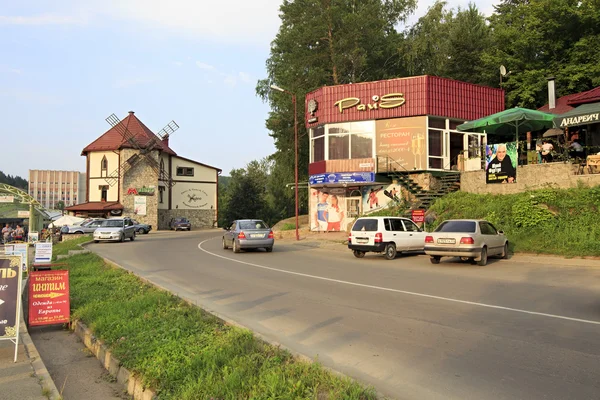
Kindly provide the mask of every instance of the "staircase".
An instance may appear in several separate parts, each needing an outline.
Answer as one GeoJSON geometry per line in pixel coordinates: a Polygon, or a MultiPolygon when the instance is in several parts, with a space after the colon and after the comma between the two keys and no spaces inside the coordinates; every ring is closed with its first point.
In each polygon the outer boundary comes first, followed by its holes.
{"type": "Polygon", "coordinates": [[[389,157],[381,158],[378,162],[378,171],[387,173],[389,177],[396,181],[410,193],[409,200],[409,209],[429,209],[437,199],[445,195],[460,190],[460,172],[456,171],[447,171],[432,172],[433,177],[430,190],[425,189],[410,177],[410,172],[403,167],[397,162],[389,157]]]}

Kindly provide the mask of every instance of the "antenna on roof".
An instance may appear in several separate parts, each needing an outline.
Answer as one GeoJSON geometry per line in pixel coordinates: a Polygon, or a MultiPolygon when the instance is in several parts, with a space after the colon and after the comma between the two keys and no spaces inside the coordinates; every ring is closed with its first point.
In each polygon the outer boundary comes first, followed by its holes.
{"type": "Polygon", "coordinates": [[[504,65],[501,65],[499,69],[500,73],[500,87],[502,84],[502,78],[511,74],[511,71],[507,71],[504,65]]]}

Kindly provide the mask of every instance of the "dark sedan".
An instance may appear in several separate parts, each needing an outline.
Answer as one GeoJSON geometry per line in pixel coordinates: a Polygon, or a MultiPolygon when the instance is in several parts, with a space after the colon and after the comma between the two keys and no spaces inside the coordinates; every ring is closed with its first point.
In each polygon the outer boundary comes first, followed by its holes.
{"type": "Polygon", "coordinates": [[[190,221],[186,218],[175,218],[171,220],[170,225],[170,229],[175,231],[182,230],[186,230],[190,231],[191,229],[191,225],[190,221]]]}
{"type": "Polygon", "coordinates": [[[223,236],[222,241],[223,248],[227,249],[231,246],[234,252],[238,253],[243,249],[250,249],[263,248],[268,252],[273,251],[274,240],[274,236],[272,231],[265,222],[261,220],[251,219],[234,221],[229,228],[225,228],[226,232],[223,236]]]}

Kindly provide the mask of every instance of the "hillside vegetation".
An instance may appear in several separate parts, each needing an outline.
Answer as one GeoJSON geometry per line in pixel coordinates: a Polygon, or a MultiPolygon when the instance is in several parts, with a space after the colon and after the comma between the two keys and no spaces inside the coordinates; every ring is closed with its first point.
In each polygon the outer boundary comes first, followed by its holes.
{"type": "Polygon", "coordinates": [[[436,217],[433,228],[446,219],[463,218],[485,219],[493,223],[498,230],[503,230],[508,237],[514,251],[553,254],[568,256],[600,256],[600,224],[598,211],[600,207],[600,185],[592,188],[578,188],[562,190],[554,189],[545,189],[510,195],[481,195],[457,192],[439,199],[431,208],[428,213],[436,217]]]}

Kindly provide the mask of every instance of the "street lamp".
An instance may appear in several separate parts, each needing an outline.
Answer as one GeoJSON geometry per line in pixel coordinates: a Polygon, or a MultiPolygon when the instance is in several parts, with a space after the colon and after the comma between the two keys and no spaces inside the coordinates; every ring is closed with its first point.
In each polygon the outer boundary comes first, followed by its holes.
{"type": "Polygon", "coordinates": [[[296,96],[295,94],[275,85],[271,85],[270,87],[275,90],[286,93],[292,96],[292,100],[294,109],[294,126],[295,148],[295,227],[296,241],[300,240],[299,235],[299,219],[298,215],[299,209],[298,201],[299,203],[298,194],[298,135],[297,112],[297,107],[296,96]]]}

